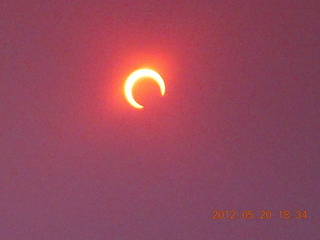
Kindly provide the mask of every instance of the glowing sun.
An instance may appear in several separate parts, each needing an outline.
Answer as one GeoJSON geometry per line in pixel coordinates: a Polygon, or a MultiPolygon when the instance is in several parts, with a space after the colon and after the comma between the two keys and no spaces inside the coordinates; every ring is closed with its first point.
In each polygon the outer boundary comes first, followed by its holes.
{"type": "Polygon", "coordinates": [[[143,78],[149,78],[154,80],[159,85],[160,89],[161,95],[165,95],[165,83],[161,76],[156,72],[152,70],[148,69],[139,69],[130,74],[126,81],[124,86],[124,90],[125,96],[127,100],[133,107],[141,109],[143,108],[143,106],[136,102],[134,98],[132,93],[134,84],[139,80],[143,78]]]}

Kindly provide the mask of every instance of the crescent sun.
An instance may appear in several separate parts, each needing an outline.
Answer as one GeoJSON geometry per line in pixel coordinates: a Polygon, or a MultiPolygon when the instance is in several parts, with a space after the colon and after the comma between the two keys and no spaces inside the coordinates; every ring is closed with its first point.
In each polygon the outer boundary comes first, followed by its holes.
{"type": "Polygon", "coordinates": [[[156,81],[160,88],[161,95],[164,95],[165,91],[165,85],[164,81],[160,75],[156,72],[152,70],[148,69],[139,69],[130,74],[126,81],[124,86],[124,90],[125,96],[127,100],[133,107],[142,109],[144,107],[143,106],[136,102],[132,94],[132,90],[135,83],[142,78],[151,78],[155,81],[156,81]]]}

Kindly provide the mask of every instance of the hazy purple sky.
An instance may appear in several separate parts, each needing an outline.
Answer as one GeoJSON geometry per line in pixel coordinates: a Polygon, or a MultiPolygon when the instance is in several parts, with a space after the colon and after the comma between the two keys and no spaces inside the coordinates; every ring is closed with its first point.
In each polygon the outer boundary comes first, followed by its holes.
{"type": "Polygon", "coordinates": [[[320,1],[275,0],[253,1],[246,0],[140,1],[33,1],[3,0],[0,6],[1,41],[0,122],[0,240],[62,240],[101,239],[120,240],[181,239],[185,240],[228,239],[318,239],[320,235],[320,158],[320,1]],[[136,88],[135,95],[146,108],[142,110],[133,109],[125,100],[122,88],[127,75],[140,67],[149,67],[158,71],[166,81],[167,91],[165,97],[159,97],[159,90],[155,84],[146,82],[136,88]],[[242,211],[254,211],[255,219],[212,219],[214,210],[235,211],[239,217],[242,211]],[[307,211],[307,219],[280,219],[278,211],[307,211]],[[259,219],[262,210],[273,212],[272,219],[259,219]]]}

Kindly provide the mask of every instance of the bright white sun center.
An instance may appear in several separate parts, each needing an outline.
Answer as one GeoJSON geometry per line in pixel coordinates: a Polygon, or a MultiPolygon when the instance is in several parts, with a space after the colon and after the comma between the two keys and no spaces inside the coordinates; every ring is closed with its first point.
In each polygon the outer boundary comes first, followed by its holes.
{"type": "Polygon", "coordinates": [[[137,70],[131,74],[130,74],[125,83],[124,88],[125,96],[127,100],[133,107],[138,108],[143,108],[143,106],[136,102],[134,98],[133,97],[132,90],[135,83],[142,78],[150,78],[157,82],[160,88],[161,95],[164,95],[165,91],[165,85],[164,81],[160,75],[156,72],[152,70],[148,69],[141,69],[137,70]]]}

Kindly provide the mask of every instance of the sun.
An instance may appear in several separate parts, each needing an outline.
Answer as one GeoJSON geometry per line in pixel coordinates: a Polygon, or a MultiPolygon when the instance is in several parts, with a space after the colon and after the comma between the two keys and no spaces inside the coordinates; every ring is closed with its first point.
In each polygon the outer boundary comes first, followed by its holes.
{"type": "Polygon", "coordinates": [[[154,80],[159,85],[160,89],[161,95],[165,95],[165,83],[162,77],[158,73],[153,70],[149,69],[139,69],[130,74],[126,81],[124,85],[124,90],[125,96],[130,105],[131,105],[136,108],[141,109],[143,108],[143,106],[136,102],[134,98],[133,97],[132,90],[135,83],[139,80],[143,78],[149,78],[154,80]]]}

